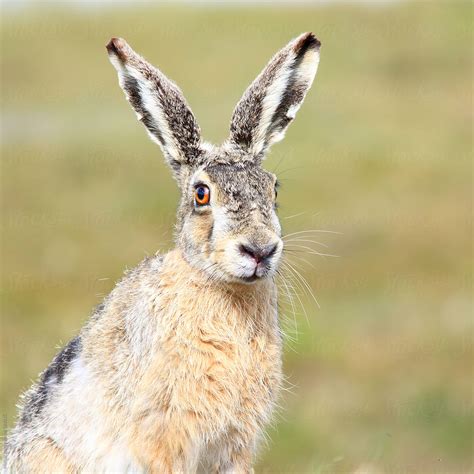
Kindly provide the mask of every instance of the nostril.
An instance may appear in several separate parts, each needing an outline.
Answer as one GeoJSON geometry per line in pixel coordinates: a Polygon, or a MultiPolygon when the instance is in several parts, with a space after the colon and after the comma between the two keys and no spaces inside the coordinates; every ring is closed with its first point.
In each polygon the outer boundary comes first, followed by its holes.
{"type": "Polygon", "coordinates": [[[239,247],[240,252],[243,254],[248,255],[257,260],[257,256],[255,251],[256,250],[252,248],[243,244],[242,243],[239,247]]]}
{"type": "Polygon", "coordinates": [[[271,244],[266,247],[266,252],[267,252],[264,256],[264,258],[268,258],[274,255],[278,247],[278,245],[276,242],[275,244],[271,244]]]}

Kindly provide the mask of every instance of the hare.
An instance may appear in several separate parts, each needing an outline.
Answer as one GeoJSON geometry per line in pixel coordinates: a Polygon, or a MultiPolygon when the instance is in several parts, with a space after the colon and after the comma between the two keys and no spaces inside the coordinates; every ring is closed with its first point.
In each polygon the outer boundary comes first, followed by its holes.
{"type": "Polygon", "coordinates": [[[246,91],[233,112],[229,138],[219,147],[203,142],[196,121],[179,88],[134,51],[123,39],[113,38],[106,47],[128,101],[151,137],[161,148],[182,193],[177,216],[175,249],[146,259],[121,280],[94,313],[83,329],[54,359],[35,385],[25,393],[19,419],[6,440],[4,467],[5,472],[154,472],[158,473],[227,472],[252,472],[256,451],[276,403],[282,383],[282,336],[278,321],[276,273],[283,248],[280,225],[275,209],[277,177],[260,166],[269,146],[282,138],[312,83],[319,63],[320,42],[310,33],[302,34],[277,53],[246,91]]]}

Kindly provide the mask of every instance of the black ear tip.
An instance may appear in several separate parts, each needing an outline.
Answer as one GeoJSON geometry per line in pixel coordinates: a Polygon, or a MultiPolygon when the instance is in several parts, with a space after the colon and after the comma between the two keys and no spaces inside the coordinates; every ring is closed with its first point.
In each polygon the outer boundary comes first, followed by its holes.
{"type": "Polygon", "coordinates": [[[106,48],[109,54],[115,54],[113,55],[120,57],[118,58],[124,59],[126,55],[127,44],[122,38],[118,38],[114,37],[107,43],[106,48]]]}
{"type": "Polygon", "coordinates": [[[300,53],[312,49],[317,51],[320,49],[321,43],[312,32],[308,32],[303,34],[297,39],[295,47],[295,51],[300,53]]]}

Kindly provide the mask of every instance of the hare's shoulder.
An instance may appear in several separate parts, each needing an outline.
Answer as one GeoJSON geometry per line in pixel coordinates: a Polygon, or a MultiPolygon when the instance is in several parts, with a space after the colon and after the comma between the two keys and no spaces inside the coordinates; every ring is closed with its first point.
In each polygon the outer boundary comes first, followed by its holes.
{"type": "Polygon", "coordinates": [[[80,336],[76,336],[65,345],[56,355],[44,371],[40,374],[38,380],[21,396],[21,409],[19,414],[18,423],[18,428],[25,428],[33,425],[42,415],[47,405],[54,397],[58,387],[62,382],[68,372],[73,361],[78,357],[81,350],[81,341],[80,336]]]}
{"type": "Polygon", "coordinates": [[[129,319],[138,314],[146,310],[148,304],[160,295],[163,277],[164,260],[167,254],[156,254],[153,256],[147,257],[135,267],[131,269],[127,269],[124,275],[111,292],[97,308],[88,326],[102,325],[102,323],[109,324],[113,321],[120,324],[123,319],[129,319]]]}
{"type": "Polygon", "coordinates": [[[125,352],[133,352],[137,350],[149,350],[148,344],[153,344],[154,334],[156,330],[155,324],[159,316],[165,258],[167,254],[157,254],[146,258],[134,268],[127,270],[122,278],[110,293],[96,309],[82,333],[88,359],[93,363],[98,359],[102,359],[105,352],[109,353],[112,358],[115,353],[121,358],[125,352]],[[108,347],[105,351],[103,346],[108,347]]]}
{"type": "Polygon", "coordinates": [[[160,254],[158,253],[152,256],[149,256],[142,260],[138,265],[131,269],[127,269],[122,279],[117,283],[116,287],[112,292],[110,296],[114,297],[114,294],[123,291],[127,292],[127,297],[131,297],[130,292],[140,290],[141,288],[152,287],[157,289],[160,284],[165,260],[168,254],[160,254]]]}

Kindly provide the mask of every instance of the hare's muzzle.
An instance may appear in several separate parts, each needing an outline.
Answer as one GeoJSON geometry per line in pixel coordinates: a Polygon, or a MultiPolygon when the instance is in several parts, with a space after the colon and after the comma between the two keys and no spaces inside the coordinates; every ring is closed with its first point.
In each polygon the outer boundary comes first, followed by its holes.
{"type": "Polygon", "coordinates": [[[238,253],[239,259],[238,266],[241,272],[240,277],[243,280],[249,282],[271,275],[275,271],[281,252],[282,245],[280,239],[264,244],[260,244],[249,241],[242,242],[238,244],[238,253]]]}

